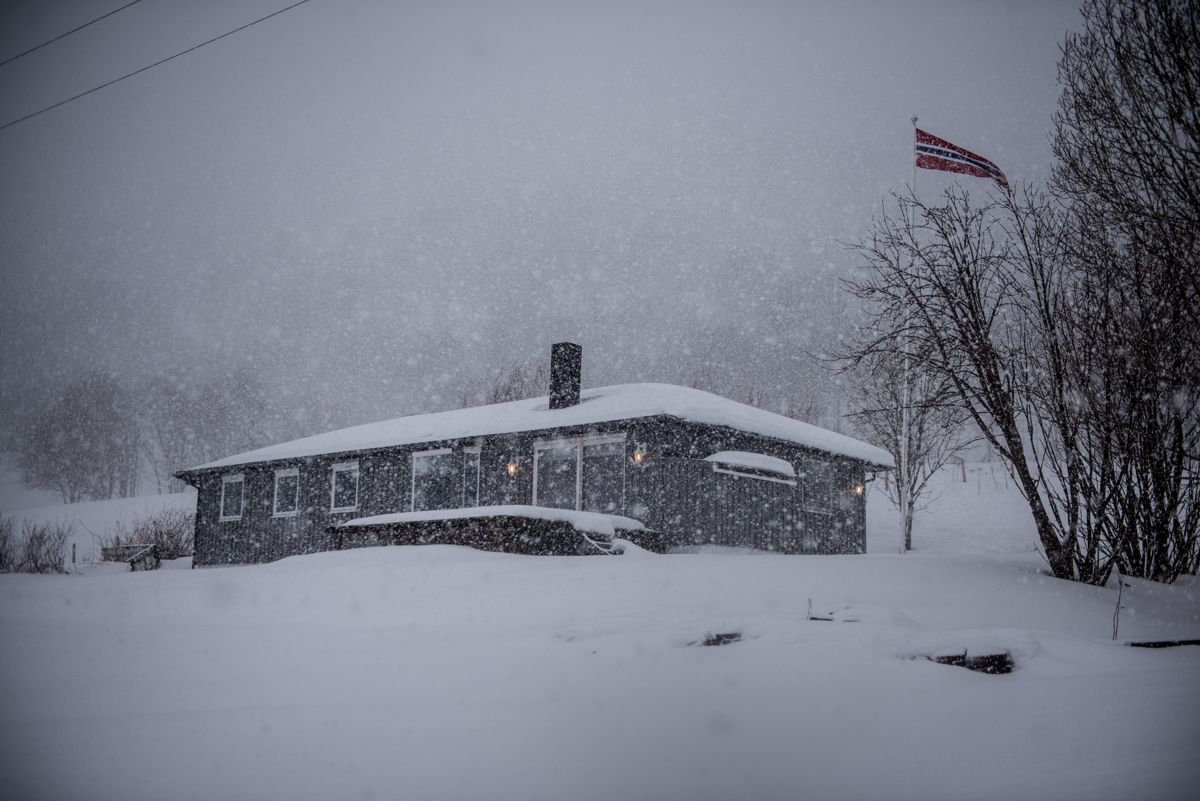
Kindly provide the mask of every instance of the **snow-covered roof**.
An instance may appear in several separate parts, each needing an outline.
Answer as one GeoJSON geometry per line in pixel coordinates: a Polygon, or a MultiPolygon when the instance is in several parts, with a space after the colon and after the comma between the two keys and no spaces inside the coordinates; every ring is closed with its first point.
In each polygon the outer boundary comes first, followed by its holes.
{"type": "Polygon", "coordinates": [[[797,476],[792,464],[780,458],[758,453],[742,451],[721,451],[704,458],[708,461],[729,466],[746,468],[773,473],[793,478],[797,476]]]}
{"type": "Polygon", "coordinates": [[[619,530],[644,530],[643,524],[637,520],[623,516],[592,512],[525,505],[497,505],[492,506],[393,513],[357,518],[341,523],[338,528],[358,527],[485,517],[519,517],[568,522],[578,531],[613,535],[619,530]]]}
{"type": "Polygon", "coordinates": [[[579,404],[559,409],[548,409],[548,396],[477,407],[414,415],[341,429],[233,455],[191,468],[201,470],[253,463],[341,453],[470,437],[558,428],[665,415],[699,423],[724,426],[844,456],[887,468],[894,465],[889,453],[859,440],[700,390],[668,384],[642,383],[607,386],[583,390],[579,404]]]}

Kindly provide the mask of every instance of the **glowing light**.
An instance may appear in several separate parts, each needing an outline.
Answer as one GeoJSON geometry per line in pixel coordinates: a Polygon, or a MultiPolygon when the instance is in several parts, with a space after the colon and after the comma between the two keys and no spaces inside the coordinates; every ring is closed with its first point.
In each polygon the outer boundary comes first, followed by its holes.
{"type": "Polygon", "coordinates": [[[644,463],[647,459],[648,455],[645,451],[641,450],[635,450],[632,457],[635,463],[640,465],[644,463]]]}
{"type": "Polygon", "coordinates": [[[860,484],[854,487],[854,494],[858,495],[862,495],[864,492],[864,486],[860,484]]]}
{"type": "Polygon", "coordinates": [[[511,461],[507,463],[505,468],[507,473],[510,477],[515,477],[519,471],[519,465],[516,461],[511,461]]]}

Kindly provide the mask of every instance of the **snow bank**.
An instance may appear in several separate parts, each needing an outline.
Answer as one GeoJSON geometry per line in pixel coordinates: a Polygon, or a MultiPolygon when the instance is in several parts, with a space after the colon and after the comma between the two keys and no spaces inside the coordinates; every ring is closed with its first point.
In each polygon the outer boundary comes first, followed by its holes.
{"type": "MultiPolygon", "coordinates": [[[[1194,793],[1195,743],[1200,740],[1200,649],[1137,650],[1109,642],[1114,591],[1049,579],[1030,555],[937,555],[816,557],[672,555],[638,559],[544,558],[479,552],[452,546],[370,548],[292,558],[264,566],[83,576],[0,576],[0,692],[5,712],[5,793],[13,798],[430,799],[731,799],[1184,798],[1194,793]],[[1017,669],[1007,676],[986,676],[920,659],[930,651],[999,647],[1014,653],[1017,669]],[[807,621],[809,598],[816,608],[852,611],[857,622],[807,621]],[[715,632],[739,632],[742,641],[716,648],[688,646],[715,632]]],[[[1186,588],[1163,587],[1149,610],[1132,594],[1128,634],[1140,638],[1200,634],[1197,596],[1186,588]]]]}
{"type": "Polygon", "coordinates": [[[385,514],[353,519],[342,523],[339,527],[365,526],[499,516],[532,518],[545,520],[569,522],[576,530],[613,536],[617,530],[645,530],[641,522],[628,517],[591,512],[523,505],[496,505],[480,507],[385,514]]]}
{"type": "Polygon", "coordinates": [[[892,458],[886,451],[850,437],[699,390],[666,384],[626,384],[583,390],[580,403],[567,408],[551,410],[545,397],[407,417],[342,429],[234,455],[192,468],[198,470],[243,464],[478,436],[538,430],[663,415],[700,423],[727,426],[883,466],[893,466],[892,458]]]}

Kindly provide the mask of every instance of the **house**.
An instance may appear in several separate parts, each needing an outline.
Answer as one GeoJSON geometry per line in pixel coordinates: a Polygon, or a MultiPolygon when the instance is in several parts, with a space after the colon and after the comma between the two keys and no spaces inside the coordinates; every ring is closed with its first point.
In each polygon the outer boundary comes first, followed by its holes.
{"type": "MultiPolygon", "coordinates": [[[[633,540],[652,536],[656,545],[725,545],[797,553],[859,553],[865,550],[865,483],[873,472],[893,467],[889,453],[855,439],[695,389],[665,384],[628,384],[581,390],[581,348],[569,342],[553,346],[550,396],[406,417],[342,429],[234,455],[179,472],[176,476],[198,489],[195,540],[196,566],[261,562],[342,547],[343,532],[393,531],[418,524],[453,526],[448,521],[486,517],[496,524],[486,530],[492,548],[519,551],[501,519],[554,518],[549,509],[586,532],[581,520],[610,520],[633,540]]],[[[430,540],[382,537],[381,542],[430,540]]]]}

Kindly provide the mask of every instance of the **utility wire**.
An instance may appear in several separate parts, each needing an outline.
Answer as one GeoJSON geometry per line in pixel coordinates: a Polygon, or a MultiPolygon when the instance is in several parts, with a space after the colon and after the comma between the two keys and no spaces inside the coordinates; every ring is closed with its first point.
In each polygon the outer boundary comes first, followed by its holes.
{"type": "Polygon", "coordinates": [[[1,131],[78,99],[134,76],[239,32],[266,20],[284,13],[306,3],[311,0],[300,0],[293,4],[187,49],[177,53],[73,96],[57,102],[32,113],[6,123],[0,126],[1,131]]]}
{"type": "Polygon", "coordinates": [[[138,3],[142,0],[132,0],[132,1],[116,9],[86,23],[15,55],[3,61],[0,61],[0,66],[3,66],[35,51],[55,42],[138,3]]]}

